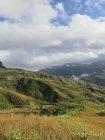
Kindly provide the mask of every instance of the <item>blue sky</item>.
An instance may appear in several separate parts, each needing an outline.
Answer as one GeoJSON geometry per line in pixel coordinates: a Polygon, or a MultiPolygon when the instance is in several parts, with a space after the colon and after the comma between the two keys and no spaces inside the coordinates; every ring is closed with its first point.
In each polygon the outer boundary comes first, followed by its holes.
{"type": "Polygon", "coordinates": [[[48,66],[66,64],[64,63],[84,62],[90,61],[94,59],[101,59],[105,54],[105,0],[0,0],[0,60],[4,62],[7,67],[12,67],[23,68],[31,70],[37,70],[48,66]]]}
{"type": "Polygon", "coordinates": [[[103,0],[88,0],[90,1],[86,0],[53,0],[52,5],[56,5],[58,2],[63,3],[65,10],[66,11],[68,15],[72,15],[77,13],[89,15],[90,17],[95,18],[102,16],[105,16],[105,1],[103,0]]]}
{"type": "MultiPolygon", "coordinates": [[[[79,14],[83,15],[87,15],[93,19],[96,19],[101,17],[105,17],[105,0],[53,0],[51,4],[52,4],[53,8],[54,7],[58,4],[56,3],[62,3],[66,14],[68,15],[65,15],[69,17],[74,15],[78,13],[79,14]]],[[[57,20],[56,18],[56,23],[58,22],[59,24],[68,25],[68,20],[64,20],[63,18],[63,20],[58,18],[57,20]]]]}

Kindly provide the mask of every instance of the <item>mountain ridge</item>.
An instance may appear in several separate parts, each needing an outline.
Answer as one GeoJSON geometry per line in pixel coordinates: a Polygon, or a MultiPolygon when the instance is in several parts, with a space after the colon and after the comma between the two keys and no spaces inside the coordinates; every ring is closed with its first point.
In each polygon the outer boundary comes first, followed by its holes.
{"type": "Polygon", "coordinates": [[[61,76],[70,77],[77,77],[77,78],[85,81],[90,82],[103,86],[105,86],[105,61],[96,61],[98,62],[84,63],[69,63],[59,66],[54,66],[49,68],[49,67],[38,71],[40,72],[47,73],[51,75],[61,76]]]}

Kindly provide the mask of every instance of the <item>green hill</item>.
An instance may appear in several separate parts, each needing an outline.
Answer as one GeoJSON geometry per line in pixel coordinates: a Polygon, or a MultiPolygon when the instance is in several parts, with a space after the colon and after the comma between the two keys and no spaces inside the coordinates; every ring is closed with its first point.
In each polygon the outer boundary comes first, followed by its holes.
{"type": "Polygon", "coordinates": [[[86,83],[82,81],[76,81],[71,78],[66,78],[59,76],[50,76],[45,74],[22,70],[23,69],[0,69],[0,110],[7,109],[19,108],[24,110],[27,109],[37,114],[48,114],[48,115],[52,114],[56,115],[61,114],[66,114],[75,115],[84,110],[87,108],[95,108],[99,110],[103,109],[105,105],[105,89],[99,86],[97,86],[93,84],[86,83]]]}

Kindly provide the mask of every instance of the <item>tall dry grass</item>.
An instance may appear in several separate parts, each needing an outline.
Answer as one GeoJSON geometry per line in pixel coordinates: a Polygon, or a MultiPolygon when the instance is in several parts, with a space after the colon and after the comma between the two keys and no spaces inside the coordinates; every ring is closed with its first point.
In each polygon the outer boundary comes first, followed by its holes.
{"type": "Polygon", "coordinates": [[[26,115],[11,113],[1,113],[0,116],[0,140],[94,140],[105,140],[104,131],[105,133],[105,119],[103,116],[102,118],[97,116],[89,117],[88,115],[87,117],[83,115],[78,117],[60,116],[56,117],[40,116],[35,116],[31,114],[30,115],[26,115]]]}

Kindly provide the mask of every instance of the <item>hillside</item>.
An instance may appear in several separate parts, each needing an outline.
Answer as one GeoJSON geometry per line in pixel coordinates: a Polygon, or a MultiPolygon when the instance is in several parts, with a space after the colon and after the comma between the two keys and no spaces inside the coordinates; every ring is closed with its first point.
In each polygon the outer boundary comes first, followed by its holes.
{"type": "Polygon", "coordinates": [[[89,107],[98,106],[98,107],[97,111],[104,108],[105,96],[105,89],[101,87],[97,86],[93,84],[86,83],[82,81],[78,81],[74,80],[71,78],[66,78],[59,76],[50,76],[46,74],[36,73],[19,69],[0,69],[0,102],[1,100],[0,106],[0,110],[6,109],[19,108],[27,108],[31,110],[33,110],[34,113],[39,114],[56,114],[54,115],[63,114],[77,114],[82,111],[86,108],[89,107]]]}
{"type": "Polygon", "coordinates": [[[45,140],[69,140],[67,139],[76,140],[82,140],[80,139],[88,140],[92,140],[93,138],[96,140],[104,140],[105,138],[104,134],[105,130],[105,88],[92,84],[87,83],[82,81],[75,80],[72,78],[65,78],[61,76],[50,76],[46,74],[38,73],[27,71],[20,69],[9,69],[0,69],[0,139],[3,140],[45,140]]]}

